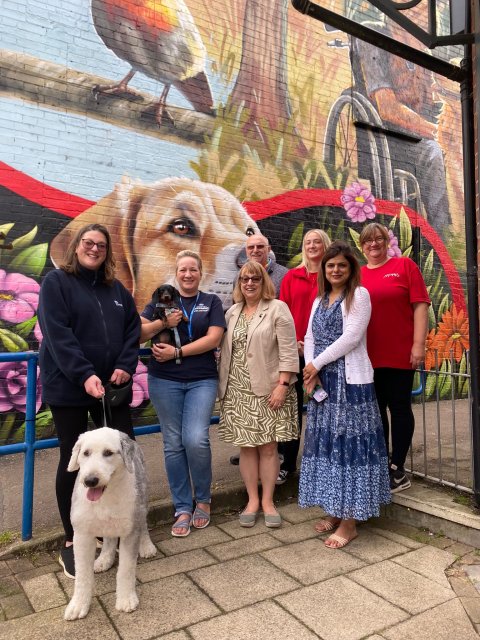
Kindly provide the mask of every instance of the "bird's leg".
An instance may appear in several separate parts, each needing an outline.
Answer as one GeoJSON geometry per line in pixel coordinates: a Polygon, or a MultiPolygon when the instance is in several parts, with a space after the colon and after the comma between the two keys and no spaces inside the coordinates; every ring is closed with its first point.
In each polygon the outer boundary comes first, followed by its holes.
{"type": "Polygon", "coordinates": [[[129,72],[120,82],[110,85],[95,85],[92,90],[96,99],[99,93],[114,95],[118,95],[125,94],[133,96],[139,97],[135,91],[128,88],[128,84],[137,71],[132,68],[129,72]]]}
{"type": "Polygon", "coordinates": [[[168,95],[171,84],[165,84],[164,88],[156,105],[155,118],[159,126],[161,126],[164,119],[167,120],[170,124],[174,125],[175,123],[174,119],[167,109],[166,106],[166,99],[168,95]]]}

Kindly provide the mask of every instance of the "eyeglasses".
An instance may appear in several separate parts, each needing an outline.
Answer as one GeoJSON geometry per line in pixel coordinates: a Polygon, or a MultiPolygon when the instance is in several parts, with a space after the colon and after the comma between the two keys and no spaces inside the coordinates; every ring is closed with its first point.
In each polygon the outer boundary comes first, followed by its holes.
{"type": "Polygon", "coordinates": [[[82,238],[81,240],[83,245],[86,250],[90,250],[95,246],[96,246],[99,252],[103,252],[107,250],[108,245],[104,242],[94,242],[93,240],[86,238],[82,238]]]}
{"type": "Polygon", "coordinates": [[[262,281],[262,277],[260,276],[243,276],[239,278],[239,279],[242,284],[246,284],[250,281],[252,281],[252,283],[258,283],[262,281]]]}
{"type": "Polygon", "coordinates": [[[370,246],[375,243],[378,244],[383,244],[385,240],[383,236],[377,236],[373,238],[364,242],[365,245],[370,246]]]}
{"type": "Polygon", "coordinates": [[[247,251],[258,249],[263,249],[267,246],[264,244],[257,244],[253,245],[248,245],[246,248],[247,251]]]}

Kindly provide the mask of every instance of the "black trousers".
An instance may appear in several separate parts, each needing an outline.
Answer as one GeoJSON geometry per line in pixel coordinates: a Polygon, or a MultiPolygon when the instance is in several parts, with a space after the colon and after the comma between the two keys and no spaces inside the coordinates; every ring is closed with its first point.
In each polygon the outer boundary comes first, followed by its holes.
{"type": "Polygon", "coordinates": [[[297,397],[298,419],[299,435],[298,439],[279,443],[277,451],[285,457],[281,465],[281,469],[292,473],[296,471],[297,467],[297,460],[300,444],[300,438],[302,429],[303,407],[304,402],[303,379],[303,369],[305,366],[305,361],[303,357],[299,355],[299,361],[300,371],[295,386],[297,397]]]}
{"type": "Polygon", "coordinates": [[[403,469],[413,436],[415,424],[411,403],[411,394],[415,370],[384,368],[375,368],[374,373],[374,382],[377,399],[383,424],[387,454],[391,445],[390,462],[399,468],[403,469]],[[390,425],[388,420],[387,407],[390,413],[390,425]]]}
{"type": "MultiPolygon", "coordinates": [[[[87,406],[50,406],[59,441],[60,455],[56,478],[56,493],[58,506],[67,541],[73,541],[73,530],[70,517],[72,495],[77,473],[67,471],[73,448],[79,436],[87,430],[89,413],[96,427],[103,427],[103,413],[102,402],[94,400],[95,404],[87,406]]],[[[125,433],[134,439],[133,428],[129,405],[124,404],[117,407],[111,407],[111,420],[106,420],[109,426],[125,433]]]]}

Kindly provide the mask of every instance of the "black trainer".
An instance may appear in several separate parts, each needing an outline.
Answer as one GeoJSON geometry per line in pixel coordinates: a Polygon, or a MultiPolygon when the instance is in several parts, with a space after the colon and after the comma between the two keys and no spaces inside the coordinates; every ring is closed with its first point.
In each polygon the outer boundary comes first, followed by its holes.
{"type": "Polygon", "coordinates": [[[396,493],[407,489],[411,487],[411,483],[405,473],[404,469],[398,469],[393,463],[390,467],[390,485],[391,493],[396,493]]]}
{"type": "Polygon", "coordinates": [[[230,457],[229,461],[231,465],[239,465],[239,454],[235,454],[230,457]]]}
{"type": "Polygon", "coordinates": [[[64,573],[67,577],[71,579],[75,579],[75,571],[74,556],[73,545],[67,547],[63,545],[60,551],[59,560],[60,565],[63,567],[64,573]]]}

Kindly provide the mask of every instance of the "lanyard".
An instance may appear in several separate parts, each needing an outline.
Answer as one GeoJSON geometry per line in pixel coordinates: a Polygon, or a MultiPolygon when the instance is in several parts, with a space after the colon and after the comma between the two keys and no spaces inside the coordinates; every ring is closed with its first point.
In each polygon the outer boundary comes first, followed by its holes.
{"type": "Polygon", "coordinates": [[[200,293],[201,292],[198,292],[194,303],[192,309],[191,308],[190,314],[188,314],[183,304],[181,297],[180,298],[180,305],[181,305],[184,316],[188,318],[188,322],[187,327],[188,329],[189,341],[192,342],[193,338],[192,326],[193,314],[196,308],[198,301],[200,293]]]}

